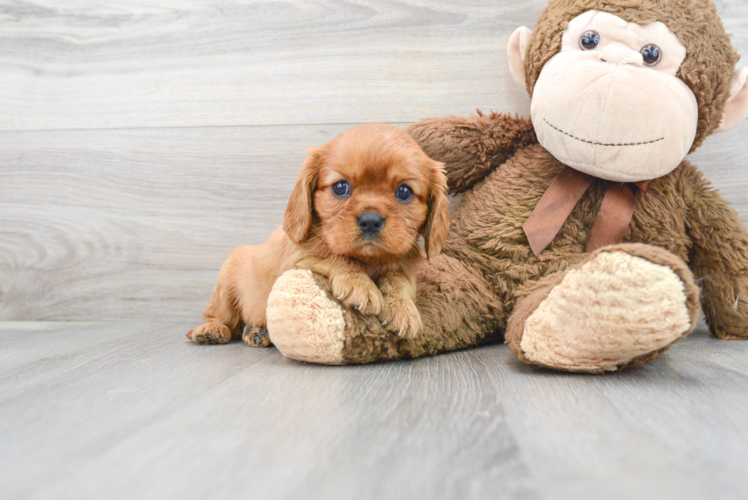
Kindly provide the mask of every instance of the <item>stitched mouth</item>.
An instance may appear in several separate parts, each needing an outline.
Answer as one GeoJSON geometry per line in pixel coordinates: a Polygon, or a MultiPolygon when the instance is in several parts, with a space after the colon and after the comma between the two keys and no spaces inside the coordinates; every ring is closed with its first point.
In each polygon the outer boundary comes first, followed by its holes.
{"type": "Polygon", "coordinates": [[[631,143],[604,143],[592,141],[580,138],[557,127],[552,124],[546,119],[544,118],[545,123],[552,128],[557,131],[576,140],[589,144],[594,145],[609,147],[623,147],[643,145],[653,144],[664,140],[664,137],[658,139],[647,141],[631,143]]]}

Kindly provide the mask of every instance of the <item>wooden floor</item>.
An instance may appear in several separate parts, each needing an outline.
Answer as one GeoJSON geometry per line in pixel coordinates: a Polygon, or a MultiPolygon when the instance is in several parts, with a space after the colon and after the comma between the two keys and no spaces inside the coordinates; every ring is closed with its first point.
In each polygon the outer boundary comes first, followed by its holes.
{"type": "Polygon", "coordinates": [[[533,369],[516,361],[507,346],[500,345],[409,361],[357,367],[324,367],[285,360],[276,349],[253,349],[236,342],[225,346],[196,346],[183,338],[189,323],[118,323],[6,322],[0,324],[0,482],[3,499],[157,498],[462,499],[496,498],[569,499],[735,499],[748,497],[748,342],[723,342],[708,338],[703,328],[649,366],[608,376],[572,375],[533,369]]]}
{"type": "MultiPolygon", "coordinates": [[[[223,259],[237,245],[261,242],[279,224],[306,148],[325,143],[351,125],[376,121],[402,126],[427,117],[474,114],[477,109],[529,114],[528,92],[511,81],[505,46],[518,26],[532,27],[548,0],[77,0],[0,0],[0,500],[108,498],[396,499],[400,498],[677,499],[748,499],[748,343],[710,340],[702,329],[653,364],[623,373],[599,377],[562,374],[525,367],[502,345],[411,361],[359,367],[321,367],[286,361],[275,349],[255,350],[239,344],[201,348],[188,342],[183,333],[198,324],[223,259]]],[[[691,158],[748,222],[748,123],[710,138],[691,158]]],[[[748,1],[715,0],[744,66],[748,64],[748,1]]]]}

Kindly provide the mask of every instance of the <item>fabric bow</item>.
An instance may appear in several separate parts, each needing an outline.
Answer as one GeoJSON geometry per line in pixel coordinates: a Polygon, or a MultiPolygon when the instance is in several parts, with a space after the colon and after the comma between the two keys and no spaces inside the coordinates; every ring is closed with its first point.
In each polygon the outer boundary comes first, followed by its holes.
{"type": "MultiPolygon", "coordinates": [[[[522,226],[533,253],[537,256],[552,242],[575,207],[595,178],[567,166],[552,182],[527,220],[522,226]]],[[[585,246],[585,252],[591,252],[599,248],[621,242],[633,215],[637,188],[647,193],[651,180],[634,183],[626,183],[607,181],[607,190],[585,246]]]]}

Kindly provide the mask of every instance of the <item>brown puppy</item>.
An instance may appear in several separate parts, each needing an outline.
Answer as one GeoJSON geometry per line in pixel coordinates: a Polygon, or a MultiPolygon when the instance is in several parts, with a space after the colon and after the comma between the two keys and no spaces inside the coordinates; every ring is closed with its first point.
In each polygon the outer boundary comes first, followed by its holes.
{"type": "Polygon", "coordinates": [[[248,345],[262,347],[269,345],[265,312],[270,291],[277,278],[285,271],[295,267],[308,269],[328,277],[334,294],[344,303],[366,314],[377,314],[387,328],[407,338],[412,338],[422,330],[422,322],[415,304],[415,272],[426,256],[433,257],[441,251],[449,229],[447,185],[442,163],[431,160],[408,134],[392,126],[369,124],[350,129],[323,146],[309,150],[286,210],[283,227],[275,231],[264,244],[235,248],[222,266],[211,300],[203,314],[205,323],[186,335],[197,344],[225,343],[236,337],[244,326],[242,338],[248,345]],[[425,252],[418,245],[419,234],[424,236],[425,252]]]}

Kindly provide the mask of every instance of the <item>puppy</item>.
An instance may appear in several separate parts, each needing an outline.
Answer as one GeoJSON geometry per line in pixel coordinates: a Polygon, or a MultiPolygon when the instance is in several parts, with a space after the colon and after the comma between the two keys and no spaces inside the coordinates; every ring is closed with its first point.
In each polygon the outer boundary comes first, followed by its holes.
{"type": "Polygon", "coordinates": [[[449,215],[446,177],[441,163],[431,160],[408,134],[392,126],[370,124],[351,128],[327,144],[309,150],[285,213],[283,227],[275,231],[264,244],[235,248],[222,267],[211,299],[203,314],[205,323],[186,335],[197,344],[225,343],[238,336],[243,326],[242,339],[250,346],[263,347],[269,345],[265,312],[272,285],[284,271],[294,268],[305,268],[328,277],[334,295],[341,301],[365,314],[377,314],[386,328],[407,338],[415,337],[422,329],[422,322],[415,304],[415,272],[426,257],[433,257],[441,251],[449,230],[449,215]],[[423,235],[425,251],[419,245],[419,235],[423,235]]]}

